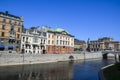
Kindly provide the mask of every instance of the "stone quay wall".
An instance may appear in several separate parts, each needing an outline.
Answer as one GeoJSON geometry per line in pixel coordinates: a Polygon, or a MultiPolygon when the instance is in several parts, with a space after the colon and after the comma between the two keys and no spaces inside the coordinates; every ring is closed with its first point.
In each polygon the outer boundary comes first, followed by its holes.
{"type": "Polygon", "coordinates": [[[0,66],[15,65],[31,64],[44,63],[55,62],[64,61],[71,60],[70,57],[70,56],[74,56],[72,58],[73,60],[86,59],[103,58],[102,57],[102,53],[100,52],[92,52],[94,53],[82,52],[80,53],[78,52],[70,54],[20,54],[13,52],[15,53],[1,52],[0,53],[0,66]]]}

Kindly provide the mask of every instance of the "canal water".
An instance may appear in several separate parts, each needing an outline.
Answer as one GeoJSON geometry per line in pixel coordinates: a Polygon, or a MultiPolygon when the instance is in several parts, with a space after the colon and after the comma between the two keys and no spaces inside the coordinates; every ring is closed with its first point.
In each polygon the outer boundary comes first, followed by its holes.
{"type": "Polygon", "coordinates": [[[85,61],[83,60],[79,60],[72,62],[67,61],[65,62],[50,63],[44,64],[39,64],[19,66],[14,66],[0,67],[0,80],[98,80],[98,71],[104,66],[106,66],[115,62],[113,58],[105,60],[99,59],[95,59],[85,60],[85,61]]]}

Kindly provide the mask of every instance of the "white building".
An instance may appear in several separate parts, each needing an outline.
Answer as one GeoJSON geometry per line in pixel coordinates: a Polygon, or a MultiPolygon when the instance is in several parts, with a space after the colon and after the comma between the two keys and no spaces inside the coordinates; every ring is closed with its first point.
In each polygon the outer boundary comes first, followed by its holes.
{"type": "Polygon", "coordinates": [[[36,28],[30,28],[32,29],[27,29],[23,30],[21,41],[21,52],[24,53],[29,53],[40,54],[44,53],[44,52],[46,48],[46,44],[45,46],[46,42],[46,38],[47,40],[46,36],[46,32],[42,31],[43,30],[39,30],[36,28]]]}
{"type": "Polygon", "coordinates": [[[46,31],[47,35],[46,49],[46,53],[49,54],[62,54],[69,53],[73,53],[74,49],[74,36],[70,34],[65,30],[60,28],[54,29],[49,27],[43,26],[42,25],[42,30],[46,31]]]}

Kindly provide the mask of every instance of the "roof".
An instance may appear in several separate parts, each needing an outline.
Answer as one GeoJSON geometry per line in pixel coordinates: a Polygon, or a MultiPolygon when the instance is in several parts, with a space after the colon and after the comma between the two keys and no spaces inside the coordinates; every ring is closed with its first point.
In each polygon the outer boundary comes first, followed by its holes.
{"type": "Polygon", "coordinates": [[[13,15],[8,13],[8,11],[4,12],[0,12],[0,14],[12,17],[16,18],[21,19],[21,17],[13,15]]]}
{"type": "Polygon", "coordinates": [[[45,28],[47,32],[54,33],[62,34],[60,33],[64,32],[67,33],[68,36],[74,37],[74,36],[70,34],[65,30],[61,28],[52,29],[52,28],[47,26],[43,26],[43,28],[45,28]]]}
{"type": "Polygon", "coordinates": [[[61,32],[65,31],[65,30],[61,28],[58,28],[54,30],[57,32],[61,32]]]}

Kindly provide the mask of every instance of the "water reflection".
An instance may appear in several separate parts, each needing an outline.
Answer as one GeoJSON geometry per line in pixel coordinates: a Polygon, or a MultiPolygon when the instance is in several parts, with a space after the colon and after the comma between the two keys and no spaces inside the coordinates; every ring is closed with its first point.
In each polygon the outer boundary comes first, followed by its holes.
{"type": "Polygon", "coordinates": [[[73,70],[72,71],[73,67],[73,62],[60,62],[58,63],[47,64],[31,65],[21,66],[9,67],[1,68],[0,71],[0,80],[72,80],[73,70]]]}
{"type": "Polygon", "coordinates": [[[114,60],[112,59],[107,60],[103,60],[99,59],[100,60],[88,60],[84,61],[80,60],[72,62],[60,62],[56,63],[42,64],[31,65],[19,66],[0,67],[0,80],[98,80],[98,72],[100,69],[100,68],[109,64],[114,63],[114,60]]]}

